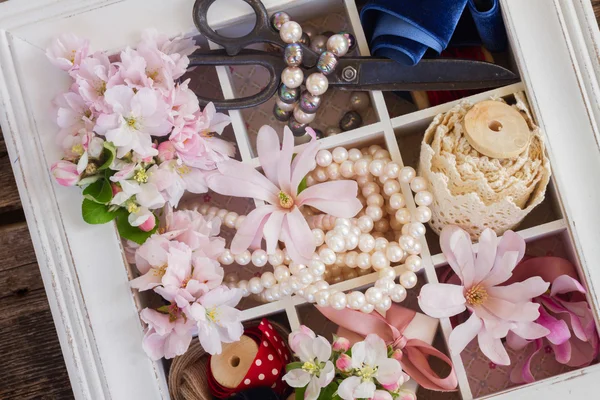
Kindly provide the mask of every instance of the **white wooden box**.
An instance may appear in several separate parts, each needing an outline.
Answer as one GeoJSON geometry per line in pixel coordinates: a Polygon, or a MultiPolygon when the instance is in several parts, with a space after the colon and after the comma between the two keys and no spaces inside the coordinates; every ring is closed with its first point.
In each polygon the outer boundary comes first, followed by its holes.
{"type": "MultiPolygon", "coordinates": [[[[92,226],[83,222],[80,215],[80,196],[73,190],[55,185],[48,166],[60,156],[53,137],[57,130],[50,107],[52,98],[68,86],[68,77],[49,64],[43,51],[53,37],[67,31],[90,39],[95,48],[113,52],[136,43],[143,28],[153,27],[171,36],[181,33],[195,34],[191,13],[194,0],[13,0],[0,5],[0,82],[0,119],[75,396],[79,399],[168,399],[163,362],[154,363],[142,352],[143,325],[138,316],[139,302],[128,286],[129,273],[114,225],[92,226]]],[[[600,317],[600,258],[597,244],[600,233],[600,156],[599,134],[600,100],[598,43],[600,36],[589,0],[501,0],[513,56],[523,82],[472,97],[476,101],[493,95],[506,96],[525,89],[538,123],[543,128],[554,176],[548,197],[555,199],[555,214],[518,232],[529,242],[548,236],[561,236],[577,263],[598,324],[600,317]]],[[[371,99],[378,121],[355,130],[321,140],[323,147],[350,146],[371,142],[384,143],[397,163],[412,150],[402,147],[407,136],[420,135],[435,115],[453,106],[446,104],[391,119],[382,92],[371,92],[371,99]]],[[[600,364],[490,395],[495,398],[596,398],[600,364]]],[[[357,38],[361,54],[369,54],[354,0],[263,0],[269,11],[286,10],[299,21],[324,12],[342,8],[357,38]]],[[[298,308],[304,300],[294,297],[244,310],[245,320],[284,311],[292,328],[299,325],[298,308]]],[[[210,17],[214,29],[248,20],[247,9],[241,2],[222,0],[210,17]]],[[[241,159],[257,167],[241,112],[230,112],[241,159]]],[[[436,281],[435,267],[446,262],[433,242],[424,243],[425,279],[436,281]]],[[[473,398],[466,370],[460,357],[453,357],[463,400],[473,398]]],[[[227,69],[217,68],[222,94],[234,97],[235,89],[227,69]]],[[[337,284],[339,291],[364,286],[374,282],[374,274],[337,284]]],[[[441,325],[445,339],[451,331],[450,321],[443,318],[441,325]]]]}

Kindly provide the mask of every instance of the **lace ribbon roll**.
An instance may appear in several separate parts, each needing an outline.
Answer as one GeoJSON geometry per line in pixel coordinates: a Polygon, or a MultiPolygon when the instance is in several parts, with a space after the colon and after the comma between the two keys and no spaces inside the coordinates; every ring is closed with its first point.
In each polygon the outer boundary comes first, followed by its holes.
{"type": "MultiPolygon", "coordinates": [[[[501,159],[493,158],[483,155],[473,148],[465,135],[465,116],[474,105],[466,101],[459,104],[446,113],[437,116],[426,131],[421,148],[419,171],[420,175],[428,179],[434,199],[431,209],[433,215],[429,225],[438,233],[448,224],[458,225],[469,233],[473,239],[478,238],[481,232],[488,227],[492,229],[499,235],[517,226],[533,208],[542,202],[551,174],[542,136],[539,129],[534,123],[522,93],[516,93],[514,107],[524,118],[531,135],[529,146],[518,157],[501,159]]],[[[502,99],[491,99],[502,103],[502,99]]]]}

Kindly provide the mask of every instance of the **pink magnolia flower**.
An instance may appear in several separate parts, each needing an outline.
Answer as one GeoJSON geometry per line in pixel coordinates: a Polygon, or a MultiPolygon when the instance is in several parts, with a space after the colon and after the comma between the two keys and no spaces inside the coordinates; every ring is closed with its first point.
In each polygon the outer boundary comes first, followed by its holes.
{"type": "Polygon", "coordinates": [[[296,262],[306,264],[316,250],[310,227],[299,209],[305,204],[337,217],[350,218],[354,216],[362,209],[362,205],[357,198],[358,186],[355,181],[345,180],[332,181],[311,186],[298,195],[299,184],[309,171],[315,167],[315,155],[319,149],[319,143],[314,139],[292,160],[294,141],[291,131],[286,126],[281,151],[278,137],[274,129],[264,125],[259,132],[257,140],[258,154],[265,176],[247,164],[232,160],[224,161],[218,164],[218,172],[207,176],[208,187],[219,194],[238,197],[249,197],[266,201],[267,205],[259,206],[249,214],[240,227],[231,244],[231,253],[238,254],[244,251],[250,246],[259,247],[264,235],[269,255],[274,253],[277,248],[278,239],[283,241],[290,256],[296,262]]]}
{"type": "Polygon", "coordinates": [[[143,347],[147,355],[154,360],[158,360],[164,357],[168,359],[184,354],[188,349],[192,339],[195,327],[194,321],[190,318],[186,316],[184,312],[175,306],[169,307],[170,313],[166,314],[147,308],[140,312],[141,319],[148,324],[148,329],[143,340],[143,347]]]}
{"type": "Polygon", "coordinates": [[[66,71],[73,69],[77,69],[81,63],[83,59],[87,57],[89,50],[89,41],[86,39],[82,39],[71,33],[66,33],[59,36],[46,51],[46,55],[52,63],[59,68],[66,71]]]}
{"type": "Polygon", "coordinates": [[[525,243],[521,237],[512,231],[505,232],[498,245],[496,235],[491,229],[486,229],[480,236],[478,252],[476,258],[468,233],[455,226],[446,226],[441,234],[440,244],[451,268],[461,281],[462,285],[432,283],[424,285],[419,296],[419,305],[426,314],[436,318],[454,316],[468,309],[472,314],[466,322],[454,328],[449,339],[450,351],[454,354],[459,354],[473,338],[477,335],[480,349],[490,360],[499,365],[510,365],[510,359],[501,341],[511,330],[523,337],[530,339],[540,338],[548,334],[548,330],[534,321],[540,316],[539,305],[530,301],[535,297],[545,292],[549,285],[539,277],[532,277],[523,282],[502,286],[498,286],[510,279],[513,270],[524,255],[525,243]]]}
{"type": "Polygon", "coordinates": [[[101,114],[98,118],[94,130],[99,134],[103,135],[117,147],[117,155],[120,159],[132,150],[142,157],[154,156],[159,153],[153,146],[151,136],[163,136],[169,133],[172,127],[167,118],[167,107],[161,96],[151,89],[147,88],[142,88],[135,92],[130,87],[119,85],[107,90],[105,94],[105,99],[108,105],[112,107],[112,114],[101,114]]]}
{"type": "Polygon", "coordinates": [[[238,289],[230,289],[225,286],[220,286],[211,290],[190,306],[189,312],[192,318],[197,321],[198,337],[203,348],[211,355],[220,354],[222,351],[222,343],[232,343],[240,340],[244,330],[241,320],[241,311],[235,308],[243,296],[242,290],[238,289]]]}
{"type": "Polygon", "coordinates": [[[534,356],[547,344],[552,348],[557,362],[573,367],[581,367],[589,364],[598,357],[599,347],[599,340],[592,312],[589,305],[586,301],[576,301],[570,297],[577,294],[586,294],[585,288],[575,279],[567,275],[561,275],[553,281],[549,292],[534,299],[535,302],[540,304],[540,316],[535,322],[548,329],[550,333],[545,337],[532,340],[525,339],[513,332],[509,332],[506,343],[515,350],[522,350],[531,344],[528,355],[519,362],[511,372],[511,380],[516,383],[529,383],[535,380],[530,368],[534,356]]]}
{"type": "Polygon", "coordinates": [[[72,162],[64,160],[60,160],[55,163],[51,166],[51,171],[57,182],[58,183],[63,186],[73,186],[77,184],[80,180],[81,172],[78,171],[77,165],[72,162]]]}
{"type": "Polygon", "coordinates": [[[376,381],[381,385],[387,385],[396,384],[404,375],[401,365],[397,360],[389,358],[386,344],[380,337],[375,334],[369,334],[363,342],[359,342],[353,345],[351,354],[353,374],[343,380],[338,389],[338,395],[344,400],[367,399],[373,398],[376,394],[376,381]]]}
{"type": "Polygon", "coordinates": [[[110,113],[111,110],[104,100],[104,95],[107,89],[119,84],[121,80],[117,72],[117,67],[111,63],[107,55],[101,52],[97,52],[93,56],[85,58],[81,63],[80,68],[73,74],[78,87],[78,92],[85,101],[88,106],[98,112],[110,113]]]}

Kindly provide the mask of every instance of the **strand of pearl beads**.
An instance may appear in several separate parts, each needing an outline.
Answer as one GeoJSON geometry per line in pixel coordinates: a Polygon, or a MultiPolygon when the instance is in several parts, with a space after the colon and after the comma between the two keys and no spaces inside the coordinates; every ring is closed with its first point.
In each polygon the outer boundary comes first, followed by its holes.
{"type": "MultiPolygon", "coordinates": [[[[223,280],[228,286],[242,289],[245,297],[253,294],[266,302],[276,301],[285,296],[297,294],[309,302],[340,309],[347,307],[369,313],[376,310],[382,313],[391,307],[392,302],[402,302],[406,297],[406,290],[414,287],[417,282],[416,274],[422,267],[420,238],[425,234],[425,224],[432,216],[428,207],[432,202],[432,194],[427,191],[428,181],[417,176],[413,168],[400,166],[389,159],[389,152],[375,145],[359,150],[339,147],[332,151],[322,150],[316,156],[317,167],[307,175],[307,186],[329,180],[344,179],[355,179],[360,188],[358,197],[366,207],[354,218],[346,219],[323,214],[313,214],[309,207],[303,210],[311,227],[318,249],[309,265],[293,263],[283,248],[268,256],[264,250],[247,251],[234,256],[228,249],[218,258],[222,264],[229,265],[235,262],[241,265],[253,264],[260,268],[270,263],[275,270],[247,280],[240,280],[236,273],[228,273],[223,280]],[[377,270],[378,278],[374,285],[365,292],[353,291],[347,294],[330,287],[330,283],[337,283],[343,280],[370,273],[377,270]],[[415,195],[415,201],[418,207],[411,213],[401,192],[400,184],[408,184],[415,195]],[[399,278],[399,284],[395,284],[396,272],[391,263],[404,263],[404,269],[399,278]]],[[[197,210],[206,216],[218,216],[227,227],[237,229],[245,217],[216,207],[204,204],[197,210]]]]}

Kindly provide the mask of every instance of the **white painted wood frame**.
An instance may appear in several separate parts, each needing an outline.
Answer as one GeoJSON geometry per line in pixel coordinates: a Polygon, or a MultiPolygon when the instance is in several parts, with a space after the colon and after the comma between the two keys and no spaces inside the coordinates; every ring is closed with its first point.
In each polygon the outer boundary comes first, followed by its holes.
{"type": "MultiPolygon", "coordinates": [[[[61,156],[52,136],[57,131],[50,105],[54,96],[68,87],[68,78],[46,60],[44,50],[52,38],[63,32],[71,32],[90,39],[95,49],[114,51],[135,43],[142,28],[154,27],[169,35],[195,32],[191,16],[193,0],[12,0],[0,5],[0,119],[74,393],[78,399],[165,399],[169,397],[162,364],[149,361],[140,345],[144,328],[138,317],[138,306],[128,285],[129,278],[114,225],[89,226],[80,217],[80,198],[74,190],[57,186],[49,171],[49,165],[61,156]]],[[[545,132],[547,148],[553,171],[553,189],[562,212],[560,218],[519,232],[529,241],[552,234],[563,234],[578,257],[581,276],[588,288],[596,322],[600,315],[600,252],[597,244],[600,237],[600,151],[598,125],[600,121],[600,61],[598,47],[600,36],[589,0],[501,0],[512,49],[522,77],[521,83],[473,96],[474,102],[492,95],[507,96],[517,91],[525,90],[539,124],[545,132]]],[[[379,122],[336,136],[322,139],[323,147],[350,146],[372,140],[384,142],[395,161],[402,163],[396,137],[427,125],[436,114],[451,108],[450,103],[391,119],[381,92],[372,92],[371,97],[379,122]]],[[[542,398],[551,399],[596,397],[600,374],[600,364],[488,396],[500,399],[542,398]]],[[[368,49],[353,0],[264,0],[269,11],[287,10],[298,19],[335,7],[345,7],[363,55],[368,55],[368,49]]],[[[244,311],[244,319],[250,319],[285,310],[292,327],[299,325],[296,307],[304,302],[301,298],[292,297],[244,311]]],[[[214,13],[213,27],[223,27],[246,18],[245,9],[223,0],[220,12],[214,13]]],[[[253,159],[241,113],[231,112],[242,161],[258,166],[258,161],[253,159]]],[[[427,244],[423,242],[426,279],[436,281],[435,267],[445,264],[443,254],[430,254],[427,244]]],[[[464,367],[459,357],[454,357],[462,399],[472,399],[464,367]]],[[[347,290],[372,284],[376,277],[372,274],[337,284],[338,290],[347,290]]],[[[234,87],[224,68],[217,68],[221,86],[225,96],[234,96],[234,87]]],[[[451,328],[449,320],[443,319],[441,324],[446,340],[451,328]]],[[[409,197],[410,189],[405,186],[401,189],[409,197]]]]}

